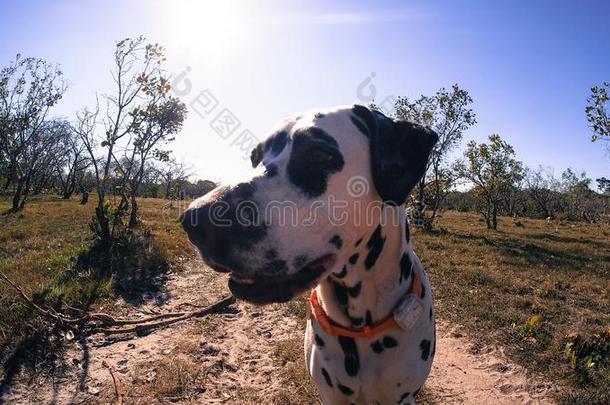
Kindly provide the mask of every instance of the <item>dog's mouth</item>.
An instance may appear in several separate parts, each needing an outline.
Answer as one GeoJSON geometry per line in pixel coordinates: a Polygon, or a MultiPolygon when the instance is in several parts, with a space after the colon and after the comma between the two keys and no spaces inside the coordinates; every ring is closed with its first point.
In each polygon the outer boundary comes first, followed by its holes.
{"type": "MultiPolygon", "coordinates": [[[[247,277],[235,273],[231,273],[228,286],[234,296],[243,300],[258,304],[278,303],[288,301],[295,296],[316,285],[321,276],[332,268],[337,260],[335,254],[327,254],[307,264],[297,272],[293,274],[280,277],[276,276],[272,277],[259,276],[255,277],[247,277]]],[[[218,271],[229,271],[226,269],[222,268],[218,271]]]]}

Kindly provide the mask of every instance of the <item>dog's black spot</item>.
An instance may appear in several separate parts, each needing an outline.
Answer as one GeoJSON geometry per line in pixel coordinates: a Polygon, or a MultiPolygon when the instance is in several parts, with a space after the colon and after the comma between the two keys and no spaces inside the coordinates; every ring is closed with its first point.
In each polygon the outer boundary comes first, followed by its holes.
{"type": "Polygon", "coordinates": [[[325,115],[322,113],[319,112],[315,114],[315,118],[323,118],[325,115]]]}
{"type": "Polygon", "coordinates": [[[331,284],[332,284],[337,301],[345,310],[345,314],[350,320],[353,325],[358,325],[362,324],[363,320],[362,318],[354,317],[350,316],[348,308],[348,301],[350,296],[356,298],[360,294],[362,286],[361,281],[352,287],[348,287],[341,283],[336,281],[330,280],[331,284]]]}
{"type": "Polygon", "coordinates": [[[181,215],[181,222],[190,236],[196,239],[196,244],[203,258],[216,263],[220,266],[231,269],[238,272],[244,268],[243,264],[231,254],[231,250],[237,247],[241,249],[248,249],[266,236],[267,226],[260,218],[260,209],[256,203],[249,198],[255,190],[254,186],[248,183],[241,183],[233,188],[229,187],[222,187],[217,190],[218,195],[212,202],[204,204],[200,207],[187,210],[181,215]],[[217,222],[226,225],[214,227],[213,237],[210,237],[209,231],[211,226],[211,215],[217,222]]]}
{"type": "MultiPolygon", "coordinates": [[[[316,140],[334,147],[338,148],[338,144],[334,137],[331,136],[323,130],[319,128],[315,127],[310,127],[312,128],[301,130],[312,138],[316,140]]],[[[295,137],[297,136],[295,133],[295,137]]]]}
{"type": "Polygon", "coordinates": [[[347,313],[347,317],[348,317],[352,326],[357,327],[363,324],[363,318],[361,317],[353,317],[348,314],[350,313],[347,313]]]}
{"type": "Polygon", "coordinates": [[[337,301],[341,306],[346,307],[348,303],[348,288],[346,287],[342,284],[338,282],[330,281],[333,286],[333,287],[337,301]]]}
{"type": "Polygon", "coordinates": [[[308,196],[312,198],[322,195],[326,190],[328,179],[330,175],[339,171],[344,167],[344,160],[343,156],[339,150],[338,145],[335,139],[319,128],[314,127],[295,131],[292,152],[287,167],[287,173],[290,181],[308,196]]]}
{"type": "Polygon", "coordinates": [[[378,340],[377,340],[371,344],[371,347],[374,352],[378,354],[382,352],[383,351],[383,347],[382,343],[378,340]]]}
{"type": "Polygon", "coordinates": [[[265,253],[265,258],[268,260],[272,260],[276,258],[277,256],[277,251],[274,249],[268,249],[265,253]]]}
{"type": "Polygon", "coordinates": [[[358,247],[362,241],[364,239],[360,238],[356,241],[355,246],[356,247],[358,247]]]}
{"type": "Polygon", "coordinates": [[[409,242],[410,240],[409,223],[407,218],[405,221],[405,233],[406,241],[409,242]]]}
{"type": "Polygon", "coordinates": [[[333,273],[334,276],[338,278],[344,278],[347,274],[347,267],[344,265],[342,269],[339,273],[333,273]]]}
{"type": "Polygon", "coordinates": [[[273,156],[279,155],[285,147],[289,139],[287,131],[281,131],[269,140],[270,143],[266,145],[266,148],[270,149],[273,156]]]}
{"type": "Polygon", "coordinates": [[[360,254],[356,253],[351,256],[350,257],[348,260],[350,264],[355,265],[359,257],[359,255],[360,254]]]}
{"type": "Polygon", "coordinates": [[[402,394],[400,398],[397,403],[398,405],[402,405],[403,401],[405,401],[409,397],[411,393],[409,392],[405,392],[407,393],[402,394]]]}
{"type": "Polygon", "coordinates": [[[355,117],[351,117],[351,120],[361,133],[362,132],[365,136],[369,137],[369,132],[365,124],[356,118],[355,117]]]}
{"type": "Polygon", "coordinates": [[[299,269],[305,266],[309,260],[309,258],[305,255],[298,255],[293,261],[293,267],[297,269],[299,269]]]}
{"type": "Polygon", "coordinates": [[[273,177],[277,176],[278,172],[278,167],[274,164],[270,164],[266,166],[266,168],[264,174],[267,177],[273,177]]]}
{"type": "Polygon", "coordinates": [[[321,368],[321,372],[328,386],[332,388],[333,386],[332,381],[330,377],[330,376],[326,370],[327,369],[321,368]]]}
{"type": "Polygon", "coordinates": [[[399,283],[402,283],[403,279],[408,280],[411,274],[412,270],[412,263],[408,254],[407,253],[403,253],[403,254],[400,261],[400,272],[399,283]]]}
{"type": "Polygon", "coordinates": [[[283,260],[269,260],[257,273],[269,275],[270,274],[274,274],[283,273],[287,271],[287,263],[283,260]]]}
{"type": "Polygon", "coordinates": [[[356,344],[354,338],[342,336],[339,336],[338,340],[341,347],[344,353],[344,365],[347,375],[352,377],[356,375],[359,371],[360,367],[359,360],[359,356],[356,344]]]}
{"type": "Polygon", "coordinates": [[[421,351],[421,358],[422,360],[427,361],[429,357],[430,354],[431,344],[430,340],[425,339],[420,342],[420,343],[419,347],[421,351]]]}
{"type": "Polygon", "coordinates": [[[256,189],[255,185],[251,183],[244,182],[238,184],[232,189],[230,194],[233,199],[240,200],[247,200],[251,198],[256,189]]]}
{"type": "Polygon", "coordinates": [[[366,137],[371,137],[375,134],[376,130],[376,121],[372,113],[368,108],[361,105],[354,105],[351,111],[355,114],[350,118],[354,124],[366,137]]]}
{"type": "Polygon", "coordinates": [[[355,392],[350,388],[341,384],[338,384],[338,387],[341,392],[345,395],[348,396],[353,394],[355,392]]]}
{"type": "Polygon", "coordinates": [[[365,260],[365,269],[369,270],[373,267],[382,251],[384,246],[385,238],[382,237],[381,232],[381,225],[378,225],[376,229],[367,243],[367,247],[369,251],[365,260]]]}
{"type": "Polygon", "coordinates": [[[357,284],[352,287],[349,287],[348,289],[348,293],[352,298],[356,298],[360,294],[362,285],[362,282],[358,282],[357,284]]]}
{"type": "Polygon", "coordinates": [[[432,346],[431,356],[433,359],[435,355],[436,343],[436,338],[435,336],[432,346]]]}
{"type": "Polygon", "coordinates": [[[341,249],[343,242],[340,236],[338,235],[334,235],[329,242],[334,245],[337,249],[341,249]]]}
{"type": "Polygon", "coordinates": [[[317,334],[315,334],[314,341],[315,339],[315,344],[319,347],[324,347],[325,345],[325,343],[323,339],[317,334]]]}
{"type": "Polygon", "coordinates": [[[261,161],[263,157],[264,152],[262,147],[260,144],[252,150],[250,156],[251,163],[253,168],[257,166],[261,161]]]}
{"type": "Polygon", "coordinates": [[[429,320],[432,320],[433,312],[432,305],[429,310],[429,320]]]}
{"type": "Polygon", "coordinates": [[[424,298],[426,293],[426,290],[424,285],[423,286],[422,284],[421,289],[422,287],[421,298],[424,298]]]}
{"type": "Polygon", "coordinates": [[[386,348],[393,348],[397,346],[398,344],[398,342],[393,337],[389,336],[385,336],[383,339],[383,346],[386,348]]]}
{"type": "Polygon", "coordinates": [[[373,323],[372,315],[370,311],[371,310],[366,310],[365,317],[365,321],[366,325],[371,326],[372,326],[374,322],[373,323]]]}

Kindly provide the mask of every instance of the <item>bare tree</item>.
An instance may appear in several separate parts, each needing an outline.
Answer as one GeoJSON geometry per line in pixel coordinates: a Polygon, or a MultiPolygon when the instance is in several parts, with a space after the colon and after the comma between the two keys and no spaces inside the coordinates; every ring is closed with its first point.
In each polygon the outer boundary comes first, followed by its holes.
{"type": "Polygon", "coordinates": [[[476,115],[470,107],[473,101],[469,93],[456,84],[449,90],[442,88],[432,97],[423,95],[413,101],[405,97],[399,97],[395,103],[395,117],[402,119],[409,120],[428,127],[432,129],[438,134],[439,138],[431,153],[424,173],[417,189],[417,200],[432,210],[430,214],[424,216],[424,224],[426,228],[432,228],[438,211],[442,205],[455,180],[453,173],[447,161],[449,153],[461,142],[464,132],[476,123],[476,115]]]}
{"type": "Polygon", "coordinates": [[[53,133],[49,127],[43,129],[50,110],[62,97],[66,89],[62,73],[59,68],[41,59],[33,58],[23,58],[18,54],[14,61],[0,71],[0,159],[2,163],[0,167],[4,172],[4,191],[11,185],[14,185],[11,211],[17,211],[23,208],[32,187],[32,178],[40,164],[40,159],[48,157],[49,138],[53,133]]]}
{"type": "Polygon", "coordinates": [[[554,218],[557,207],[559,203],[558,201],[560,186],[560,181],[555,178],[551,168],[545,168],[540,166],[536,169],[526,169],[524,178],[525,190],[530,197],[540,209],[546,218],[554,218]]]}
{"type": "Polygon", "coordinates": [[[63,135],[58,141],[61,152],[56,157],[54,167],[54,171],[59,185],[60,193],[63,199],[69,199],[77,190],[77,186],[89,164],[85,146],[75,130],[71,125],[66,122],[63,135]]]}
{"type": "MultiPolygon", "coordinates": [[[[137,168],[143,166],[150,155],[155,152],[159,144],[170,140],[170,136],[180,128],[184,116],[183,105],[168,95],[170,87],[162,69],[162,64],[165,60],[163,48],[157,44],[146,44],[143,36],[133,39],[127,38],[117,43],[114,53],[114,69],[112,73],[115,84],[115,94],[102,96],[106,106],[101,113],[98,102],[94,111],[84,110],[77,114],[76,127],[91,160],[96,181],[96,189],[98,197],[95,220],[95,231],[102,243],[109,243],[114,237],[114,230],[122,226],[122,218],[127,211],[132,192],[136,194],[142,171],[137,168]],[[105,199],[112,184],[116,187],[115,191],[122,196],[121,203],[115,208],[105,199]],[[168,124],[167,120],[171,121],[179,117],[180,125],[168,124]],[[103,128],[103,134],[99,133],[99,127],[103,128]]],[[[137,207],[133,217],[137,217],[137,207]]]]}
{"type": "Polygon", "coordinates": [[[156,167],[164,189],[164,195],[166,199],[173,199],[177,198],[177,185],[182,182],[187,181],[192,174],[192,168],[185,163],[172,158],[168,160],[158,167],[156,167]]]}

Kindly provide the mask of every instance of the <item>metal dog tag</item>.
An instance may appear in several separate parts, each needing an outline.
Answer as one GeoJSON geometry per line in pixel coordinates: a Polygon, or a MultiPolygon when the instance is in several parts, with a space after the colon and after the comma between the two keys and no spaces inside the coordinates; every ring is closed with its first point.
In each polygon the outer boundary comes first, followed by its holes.
{"type": "Polygon", "coordinates": [[[402,329],[406,331],[412,329],[421,316],[424,308],[422,301],[416,294],[410,293],[401,300],[394,311],[393,315],[396,322],[402,329]]]}

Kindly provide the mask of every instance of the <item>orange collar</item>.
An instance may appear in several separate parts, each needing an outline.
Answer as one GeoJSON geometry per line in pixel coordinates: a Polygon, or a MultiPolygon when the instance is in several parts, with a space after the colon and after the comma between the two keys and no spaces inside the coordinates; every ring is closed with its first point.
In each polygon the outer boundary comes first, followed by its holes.
{"type": "MultiPolygon", "coordinates": [[[[319,302],[316,289],[314,289],[311,294],[310,301],[311,313],[325,332],[331,335],[343,336],[356,338],[361,337],[371,337],[384,331],[398,326],[392,312],[380,321],[372,325],[368,325],[361,328],[354,329],[341,326],[327,315],[319,302]]],[[[414,269],[412,273],[413,274],[411,286],[407,294],[414,293],[421,298],[423,289],[418,272],[414,269]]]]}

